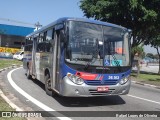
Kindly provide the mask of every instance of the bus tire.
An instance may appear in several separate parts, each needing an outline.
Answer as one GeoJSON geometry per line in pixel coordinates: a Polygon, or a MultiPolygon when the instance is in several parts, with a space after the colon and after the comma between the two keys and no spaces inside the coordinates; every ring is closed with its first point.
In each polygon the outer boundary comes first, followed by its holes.
{"type": "Polygon", "coordinates": [[[45,79],[45,90],[47,95],[52,96],[53,96],[53,91],[51,89],[51,83],[50,79],[49,74],[46,74],[45,79]]]}
{"type": "Polygon", "coordinates": [[[28,80],[32,78],[30,74],[30,71],[28,67],[27,69],[27,71],[26,75],[28,80]]]}

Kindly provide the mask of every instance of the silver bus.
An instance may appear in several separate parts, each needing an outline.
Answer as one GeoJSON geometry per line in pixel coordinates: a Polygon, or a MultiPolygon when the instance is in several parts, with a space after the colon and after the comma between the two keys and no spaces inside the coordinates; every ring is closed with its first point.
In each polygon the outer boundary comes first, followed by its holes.
{"type": "Polygon", "coordinates": [[[23,66],[26,71],[26,75],[28,79],[32,78],[41,81],[45,86],[46,94],[51,95],[58,94],[62,96],[81,97],[103,96],[114,95],[126,95],[129,91],[131,82],[130,77],[131,70],[130,51],[130,35],[128,29],[114,24],[93,20],[77,18],[60,18],[54,22],[26,36],[26,42],[24,52],[23,66]]]}

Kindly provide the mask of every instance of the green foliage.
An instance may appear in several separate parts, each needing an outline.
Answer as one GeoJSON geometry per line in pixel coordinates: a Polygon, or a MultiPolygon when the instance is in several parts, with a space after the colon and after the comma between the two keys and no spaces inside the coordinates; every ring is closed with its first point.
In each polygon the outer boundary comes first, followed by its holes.
{"type": "Polygon", "coordinates": [[[138,77],[137,78],[136,73],[131,73],[131,79],[134,79],[136,81],[145,83],[154,85],[159,86],[160,86],[160,76],[158,74],[148,73],[140,73],[138,77]]]}
{"type": "Polygon", "coordinates": [[[139,54],[137,55],[141,58],[144,58],[145,56],[144,47],[143,46],[145,45],[142,44],[137,46],[136,46],[131,49],[132,54],[139,54]]]}
{"type": "Polygon", "coordinates": [[[154,59],[154,55],[151,53],[147,53],[146,56],[147,57],[154,59]]]}
{"type": "Polygon", "coordinates": [[[154,57],[155,59],[159,59],[159,55],[157,54],[155,54],[154,57]]]}
{"type": "Polygon", "coordinates": [[[150,42],[151,45],[155,48],[156,48],[158,54],[157,54],[159,61],[159,69],[158,74],[160,74],[160,32],[158,33],[156,34],[158,35],[153,36],[150,42]]]}
{"type": "Polygon", "coordinates": [[[156,47],[160,47],[160,33],[157,33],[157,35],[153,36],[149,42],[152,46],[156,48],[156,47]]]}
{"type": "Polygon", "coordinates": [[[8,59],[0,59],[0,69],[11,66],[14,64],[17,65],[22,65],[22,61],[14,60],[10,59],[12,60],[8,59]]]}
{"type": "Polygon", "coordinates": [[[159,8],[160,4],[160,0],[81,0],[80,3],[80,7],[84,13],[84,15],[88,18],[93,18],[97,20],[105,21],[121,25],[130,29],[132,29],[133,33],[133,42],[132,47],[134,47],[138,45],[143,42],[146,44],[149,44],[149,39],[156,35],[154,34],[160,32],[160,28],[159,30],[160,24],[160,12],[159,8]]]}

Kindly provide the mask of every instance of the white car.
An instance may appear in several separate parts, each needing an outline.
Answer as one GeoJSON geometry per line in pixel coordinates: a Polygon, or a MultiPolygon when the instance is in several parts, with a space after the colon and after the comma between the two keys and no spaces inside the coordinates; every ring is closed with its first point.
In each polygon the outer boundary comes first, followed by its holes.
{"type": "Polygon", "coordinates": [[[23,60],[23,57],[24,51],[20,51],[18,52],[13,55],[13,59],[22,60],[23,60]]]}

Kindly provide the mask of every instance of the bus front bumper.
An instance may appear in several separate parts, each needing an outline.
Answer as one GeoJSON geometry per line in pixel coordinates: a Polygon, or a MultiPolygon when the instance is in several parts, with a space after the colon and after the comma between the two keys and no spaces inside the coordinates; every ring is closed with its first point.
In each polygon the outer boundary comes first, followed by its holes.
{"type": "Polygon", "coordinates": [[[78,85],[72,82],[68,77],[64,77],[62,81],[61,82],[59,93],[59,94],[63,96],[76,97],[86,97],[101,96],[118,95],[124,95],[129,93],[130,86],[131,82],[131,80],[129,80],[123,85],[122,85],[118,83],[116,85],[112,85],[106,86],[108,85],[103,85],[103,87],[108,87],[108,91],[104,92],[99,92],[97,91],[97,87],[102,87],[100,86],[96,86],[88,85],[84,83],[82,85],[78,85]]]}

